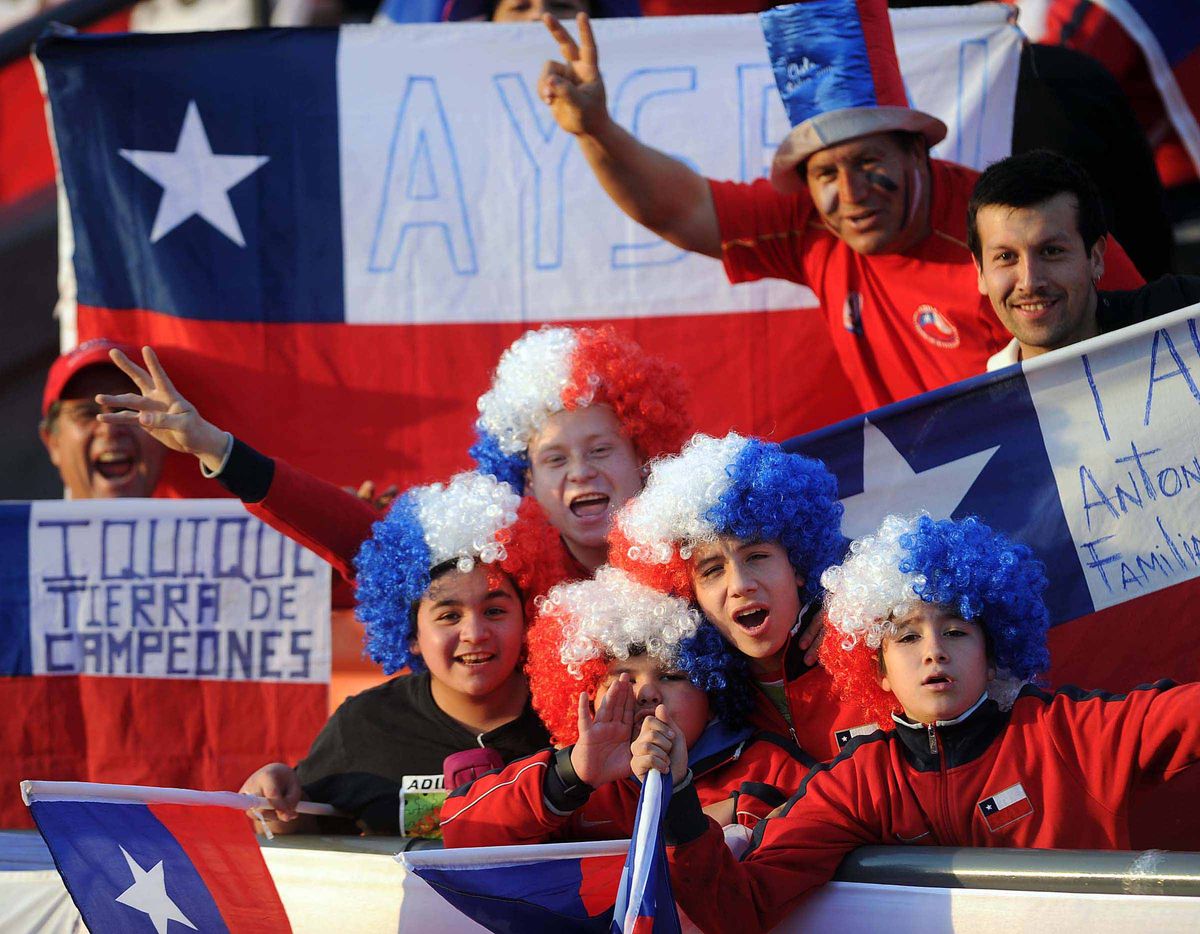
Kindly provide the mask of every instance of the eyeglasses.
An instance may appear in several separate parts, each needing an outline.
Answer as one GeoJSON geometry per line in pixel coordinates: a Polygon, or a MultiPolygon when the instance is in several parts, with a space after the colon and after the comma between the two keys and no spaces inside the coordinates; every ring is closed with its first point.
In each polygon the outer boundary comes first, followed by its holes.
{"type": "Polygon", "coordinates": [[[58,417],[62,417],[74,425],[83,428],[88,427],[96,423],[97,416],[102,413],[114,413],[132,411],[128,408],[109,406],[103,406],[93,401],[55,402],[49,413],[49,420],[52,421],[58,417]]]}

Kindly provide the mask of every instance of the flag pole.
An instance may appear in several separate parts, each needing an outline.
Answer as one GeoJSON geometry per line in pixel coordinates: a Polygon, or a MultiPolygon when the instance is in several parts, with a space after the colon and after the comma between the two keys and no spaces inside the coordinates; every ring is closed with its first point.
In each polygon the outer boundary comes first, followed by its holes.
{"type": "MultiPolygon", "coordinates": [[[[218,791],[204,791],[146,786],[54,781],[23,780],[20,784],[22,799],[26,805],[39,800],[109,801],[114,802],[152,804],[173,804],[219,806],[242,810],[257,808],[272,809],[268,799],[255,795],[218,791]]],[[[347,816],[329,804],[301,800],[296,809],[298,813],[322,816],[343,817],[347,816]]]]}

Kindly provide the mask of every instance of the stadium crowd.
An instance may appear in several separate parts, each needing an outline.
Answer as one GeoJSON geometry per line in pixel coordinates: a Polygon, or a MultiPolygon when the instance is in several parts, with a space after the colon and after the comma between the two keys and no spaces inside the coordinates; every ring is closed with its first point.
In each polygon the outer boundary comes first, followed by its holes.
{"type": "MultiPolygon", "coordinates": [[[[1128,848],[1131,799],[1137,789],[1180,776],[1200,758],[1199,690],[1165,681],[1121,695],[1048,686],[1046,571],[1031,551],[975,520],[895,515],[847,547],[836,481],[823,464],[761,438],[698,435],[687,411],[689,377],[610,327],[546,327],[526,332],[501,355],[479,405],[473,470],[403,492],[385,509],[251,447],[200,414],[151,349],[91,341],[57,360],[46,383],[41,436],[71,498],[153,495],[165,448],[187,455],[259,518],[317,551],[353,586],[368,655],[391,679],[343,702],[300,763],[265,763],[242,787],[271,801],[270,830],[409,834],[460,847],[629,836],[641,778],[656,768],[674,783],[665,826],[675,891],[685,911],[720,889],[726,909],[706,917],[713,930],[768,930],[855,845],[894,843],[1055,848],[1128,848]],[[1014,784],[1035,806],[1003,822],[979,805],[1014,784]],[[752,847],[739,859],[725,846],[723,825],[752,829],[752,847]],[[344,818],[298,815],[300,799],[332,803],[344,818]]],[[[604,2],[448,3],[446,18],[542,19],[560,55],[543,66],[537,92],[560,128],[573,135],[602,188],[629,217],[678,247],[720,259],[731,282],[782,277],[816,291],[829,340],[865,411],[1016,363],[1200,302],[1200,277],[1173,275],[1167,212],[1150,145],[1114,77],[1081,87],[1072,68],[1100,69],[1076,50],[1031,46],[1021,66],[1012,154],[980,173],[930,156],[946,125],[906,103],[884,0],[850,3],[868,39],[871,77],[857,100],[783,95],[793,125],[766,178],[750,184],[714,180],[640,141],[611,117],[590,16],[613,12],[604,2]],[[928,325],[955,338],[936,344],[908,324],[908,307],[933,306],[928,325]],[[578,14],[574,36],[556,17],[578,14]]],[[[817,1],[773,9],[772,57],[796,61],[833,6],[817,1]]],[[[744,12],[763,3],[645,3],[644,12],[744,12]]],[[[1200,846],[1195,815],[1182,817],[1179,838],[1200,846]]]]}

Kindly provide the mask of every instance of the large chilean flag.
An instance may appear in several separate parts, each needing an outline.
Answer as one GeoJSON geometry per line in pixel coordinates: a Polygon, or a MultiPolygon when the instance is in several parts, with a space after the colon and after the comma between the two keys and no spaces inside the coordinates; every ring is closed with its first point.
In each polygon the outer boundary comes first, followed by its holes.
{"type": "MultiPolygon", "coordinates": [[[[1009,367],[919,396],[784,443],[787,449],[822,459],[837,476],[844,509],[843,531],[852,538],[872,532],[886,514],[927,510],[937,518],[980,515],[988,524],[1030,545],[1048,567],[1052,682],[1121,691],[1162,677],[1191,682],[1200,678],[1197,596],[1200,588],[1200,304],[1009,367]]],[[[1165,836],[1178,829],[1175,815],[1191,813],[1191,798],[1200,784],[1200,768],[1191,768],[1155,796],[1138,797],[1131,826],[1135,845],[1191,847],[1196,841],[1165,836]]]]}
{"type": "MultiPolygon", "coordinates": [[[[478,397],[502,349],[526,328],[544,321],[611,321],[650,348],[682,364],[692,383],[697,428],[787,437],[857,411],[806,288],[775,281],[729,286],[718,261],[680,251],[629,222],[599,188],[572,138],[557,127],[535,91],[537,72],[555,47],[540,24],[434,24],[148,36],[48,38],[37,49],[49,97],[64,200],[62,317],[65,343],[98,335],[158,345],[176,385],[212,420],[262,449],[338,482],[430,480],[464,467],[478,397]]],[[[601,21],[596,24],[612,111],[634,133],[718,178],[762,177],[787,127],[756,16],[601,21]]],[[[1008,153],[1019,41],[1003,10],[979,9],[952,21],[910,10],[896,15],[896,37],[910,98],[953,128],[934,154],[979,166],[1008,153]]],[[[177,494],[213,495],[190,465],[167,477],[177,494]]]]}

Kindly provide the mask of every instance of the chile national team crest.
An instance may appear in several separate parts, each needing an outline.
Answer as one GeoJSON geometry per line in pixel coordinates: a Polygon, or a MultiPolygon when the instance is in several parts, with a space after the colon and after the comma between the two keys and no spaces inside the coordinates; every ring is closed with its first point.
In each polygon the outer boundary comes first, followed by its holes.
{"type": "Polygon", "coordinates": [[[932,305],[924,304],[918,306],[913,317],[914,325],[922,337],[934,345],[944,348],[951,349],[959,346],[960,338],[958,330],[952,322],[932,305]]]}

